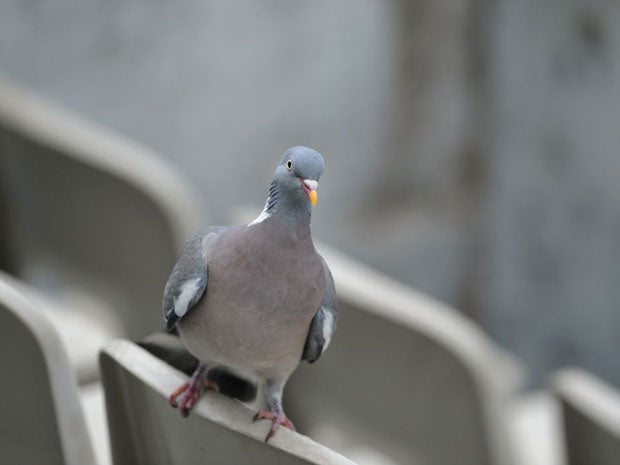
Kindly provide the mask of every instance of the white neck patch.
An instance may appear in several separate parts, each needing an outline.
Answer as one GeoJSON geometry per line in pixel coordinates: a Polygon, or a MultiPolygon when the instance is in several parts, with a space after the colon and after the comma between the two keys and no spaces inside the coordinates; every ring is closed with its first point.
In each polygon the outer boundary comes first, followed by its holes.
{"type": "Polygon", "coordinates": [[[267,212],[267,206],[269,202],[269,198],[268,198],[262,211],[257,217],[256,219],[255,219],[247,225],[248,227],[261,223],[267,219],[271,216],[271,214],[267,212]]]}

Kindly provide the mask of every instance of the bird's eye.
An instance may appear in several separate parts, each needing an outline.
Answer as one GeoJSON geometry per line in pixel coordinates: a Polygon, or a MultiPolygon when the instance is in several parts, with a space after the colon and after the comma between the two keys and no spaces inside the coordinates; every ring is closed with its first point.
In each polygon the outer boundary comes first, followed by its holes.
{"type": "Polygon", "coordinates": [[[293,166],[293,163],[291,159],[289,159],[286,164],[288,170],[291,171],[293,166]]]}

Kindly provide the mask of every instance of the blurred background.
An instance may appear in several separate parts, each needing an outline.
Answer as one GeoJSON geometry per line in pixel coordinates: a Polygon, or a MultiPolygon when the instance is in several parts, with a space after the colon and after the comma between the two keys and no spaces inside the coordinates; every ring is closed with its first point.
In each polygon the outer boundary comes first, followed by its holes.
{"type": "Polygon", "coordinates": [[[63,0],[47,1],[1,0],[0,5],[0,73],[77,112],[146,145],[170,160],[202,198],[205,225],[230,222],[230,208],[250,204],[261,210],[274,166],[289,145],[308,145],[323,153],[327,166],[313,218],[314,236],[467,314],[527,364],[531,385],[540,385],[551,370],[570,364],[582,366],[620,387],[620,163],[620,4],[606,0],[470,0],[262,2],[248,1],[63,0]]]}

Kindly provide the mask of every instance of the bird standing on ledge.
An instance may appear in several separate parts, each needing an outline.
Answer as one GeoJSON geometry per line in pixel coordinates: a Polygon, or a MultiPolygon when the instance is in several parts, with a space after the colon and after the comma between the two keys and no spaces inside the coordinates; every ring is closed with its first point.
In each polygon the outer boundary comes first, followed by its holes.
{"type": "Polygon", "coordinates": [[[170,403],[186,417],[207,387],[218,391],[218,386],[206,378],[210,369],[222,367],[265,384],[269,410],[260,410],[254,420],[267,419],[273,422],[266,440],[273,436],[281,425],[294,430],[293,424],[285,415],[282,404],[282,394],[285,383],[302,359],[311,363],[317,360],[329,344],[337,323],[337,307],[334,283],[327,264],[314,248],[310,229],[311,211],[318,199],[318,181],[324,169],[324,161],[319,153],[307,147],[293,147],[286,152],[275,170],[264,209],[256,219],[247,225],[211,227],[190,238],[165,287],[163,305],[168,331],[176,327],[184,345],[200,362],[190,380],[171,394],[170,403]]]}

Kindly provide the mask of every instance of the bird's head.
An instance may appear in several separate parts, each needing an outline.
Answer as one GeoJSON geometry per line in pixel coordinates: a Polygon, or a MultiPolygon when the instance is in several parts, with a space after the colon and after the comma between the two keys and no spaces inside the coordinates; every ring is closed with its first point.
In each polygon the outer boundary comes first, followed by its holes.
{"type": "Polygon", "coordinates": [[[320,153],[307,147],[297,146],[287,150],[283,156],[275,171],[273,180],[278,186],[278,190],[280,194],[285,196],[295,203],[305,205],[309,202],[314,206],[318,200],[318,182],[320,177],[324,170],[324,160],[320,153]]]}

